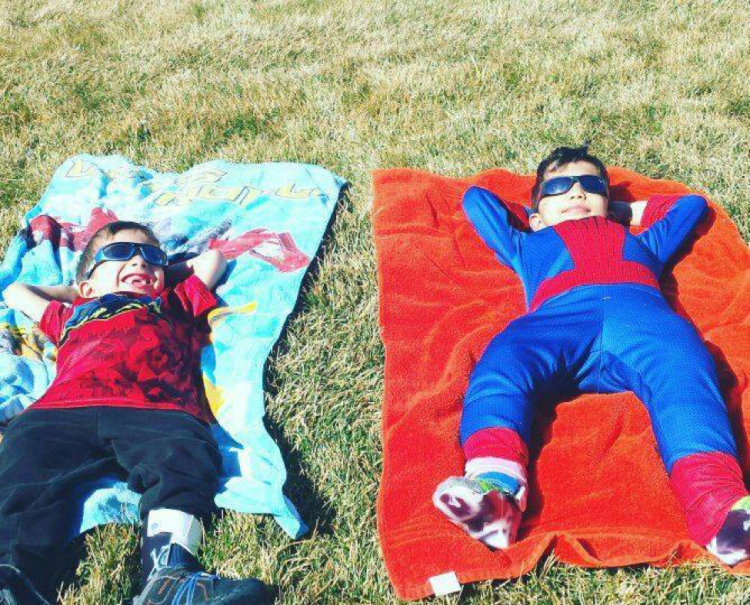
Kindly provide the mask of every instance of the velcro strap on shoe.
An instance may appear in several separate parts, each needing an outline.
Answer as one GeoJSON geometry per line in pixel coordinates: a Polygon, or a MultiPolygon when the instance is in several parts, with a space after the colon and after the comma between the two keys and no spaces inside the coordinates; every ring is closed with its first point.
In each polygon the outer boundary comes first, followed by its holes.
{"type": "Polygon", "coordinates": [[[147,536],[151,537],[161,533],[170,533],[169,544],[177,544],[195,556],[201,543],[203,535],[203,526],[200,520],[193,515],[177,510],[164,508],[149,511],[147,521],[147,536]]]}
{"type": "Polygon", "coordinates": [[[494,472],[487,472],[475,477],[475,480],[480,486],[485,493],[492,490],[496,490],[514,498],[521,508],[522,511],[526,506],[521,507],[522,502],[525,505],[526,485],[517,479],[504,473],[494,472]]]}

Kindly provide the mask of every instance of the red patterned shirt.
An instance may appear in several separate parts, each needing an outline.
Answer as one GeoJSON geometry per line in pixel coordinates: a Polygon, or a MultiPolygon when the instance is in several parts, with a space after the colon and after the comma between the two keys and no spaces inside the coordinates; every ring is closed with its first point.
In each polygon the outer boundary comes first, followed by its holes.
{"type": "Polygon", "coordinates": [[[200,403],[196,389],[200,348],[198,321],[217,304],[213,295],[195,275],[173,288],[165,290],[155,299],[124,293],[109,294],[95,299],[77,298],[71,307],[56,301],[49,303],[40,322],[40,328],[58,347],[56,377],[44,395],[31,406],[36,409],[106,406],[185,411],[202,420],[209,420],[210,416],[200,403]]]}

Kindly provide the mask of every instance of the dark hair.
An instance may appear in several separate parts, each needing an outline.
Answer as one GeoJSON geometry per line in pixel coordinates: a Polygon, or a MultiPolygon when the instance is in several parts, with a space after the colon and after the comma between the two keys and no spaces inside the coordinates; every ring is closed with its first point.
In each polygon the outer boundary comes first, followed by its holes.
{"type": "Polygon", "coordinates": [[[103,244],[114,237],[119,232],[128,230],[139,231],[151,240],[157,245],[161,244],[152,230],[148,227],[139,223],[130,221],[115,221],[102,227],[96,231],[87,243],[79,260],[76,272],[76,282],[79,283],[88,278],[88,273],[96,254],[103,244]]]}
{"type": "Polygon", "coordinates": [[[544,176],[547,171],[551,169],[553,170],[575,162],[586,162],[595,166],[598,170],[601,176],[609,188],[609,176],[606,168],[602,161],[588,152],[588,143],[578,147],[559,147],[555,149],[545,158],[539,164],[536,171],[536,179],[532,189],[532,205],[535,211],[538,209],[539,198],[538,197],[541,184],[544,180],[544,176]]]}

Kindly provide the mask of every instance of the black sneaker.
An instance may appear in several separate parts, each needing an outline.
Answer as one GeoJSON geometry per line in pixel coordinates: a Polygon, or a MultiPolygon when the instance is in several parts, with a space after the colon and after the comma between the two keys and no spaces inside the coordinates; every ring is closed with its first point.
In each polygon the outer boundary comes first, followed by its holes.
{"type": "Polygon", "coordinates": [[[155,572],[144,588],[141,594],[134,599],[133,605],[201,605],[205,604],[228,605],[263,605],[273,603],[270,592],[264,583],[254,578],[239,580],[227,579],[201,571],[190,570],[185,565],[177,567],[165,567],[155,572]]]}
{"type": "Polygon", "coordinates": [[[5,564],[0,564],[0,605],[50,605],[49,601],[44,598],[34,587],[26,576],[17,568],[11,565],[5,564]]]}

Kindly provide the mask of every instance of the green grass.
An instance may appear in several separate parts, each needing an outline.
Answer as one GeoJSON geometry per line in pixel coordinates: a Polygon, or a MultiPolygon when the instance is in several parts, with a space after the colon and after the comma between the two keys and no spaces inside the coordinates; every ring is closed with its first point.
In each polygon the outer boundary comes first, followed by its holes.
{"type": "MultiPolygon", "coordinates": [[[[750,238],[750,37],[750,17],[744,0],[626,1],[380,1],[238,0],[149,2],[0,0],[0,244],[7,245],[23,215],[39,198],[54,169],[73,153],[119,153],[158,170],[182,170],[213,157],[246,162],[285,160],[321,164],[352,181],[312,274],[306,281],[300,306],[268,365],[268,421],[291,470],[288,491],[313,529],[310,537],[293,543],[269,519],[230,514],[218,521],[201,556],[209,567],[234,576],[253,574],[280,586],[282,604],[396,602],[379,555],[374,510],[381,460],[379,432],[383,350],[378,337],[375,262],[369,218],[372,168],[407,166],[459,177],[497,166],[528,173],[552,147],[592,138],[594,151],[606,161],[655,177],[679,180],[707,192],[730,213],[746,239],[750,238]]],[[[446,603],[742,603],[750,599],[750,584],[709,564],[666,570],[644,568],[598,571],[571,568],[548,560],[519,581],[472,586],[446,603]]],[[[82,560],[63,588],[63,603],[122,603],[137,591],[137,544],[132,529],[108,527],[90,534],[81,548],[82,560]]]]}

